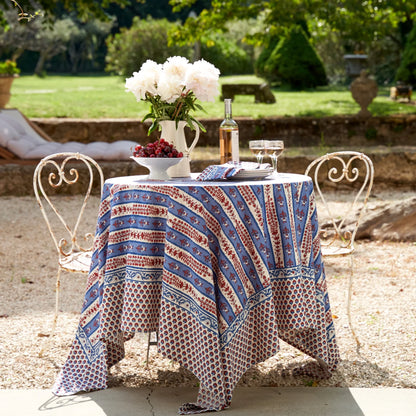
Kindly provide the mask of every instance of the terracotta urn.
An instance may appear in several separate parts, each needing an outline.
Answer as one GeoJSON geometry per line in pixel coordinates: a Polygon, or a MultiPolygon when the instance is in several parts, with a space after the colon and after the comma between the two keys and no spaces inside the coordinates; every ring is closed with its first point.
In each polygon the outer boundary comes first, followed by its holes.
{"type": "Polygon", "coordinates": [[[18,77],[18,75],[14,74],[16,75],[0,75],[0,109],[3,109],[8,103],[11,97],[11,93],[10,92],[12,84],[14,80],[14,79],[18,77]]]}

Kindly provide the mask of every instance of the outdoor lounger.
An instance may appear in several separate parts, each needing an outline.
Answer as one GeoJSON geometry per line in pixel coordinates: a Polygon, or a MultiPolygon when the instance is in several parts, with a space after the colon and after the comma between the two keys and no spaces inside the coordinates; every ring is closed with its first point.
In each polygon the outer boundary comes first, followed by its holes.
{"type": "Polygon", "coordinates": [[[137,142],[121,140],[110,143],[102,142],[81,143],[72,141],[64,143],[56,142],[50,138],[39,128],[34,124],[17,109],[0,109],[0,162],[13,163],[37,161],[50,154],[66,152],[82,153],[96,160],[128,160],[137,142]]]}

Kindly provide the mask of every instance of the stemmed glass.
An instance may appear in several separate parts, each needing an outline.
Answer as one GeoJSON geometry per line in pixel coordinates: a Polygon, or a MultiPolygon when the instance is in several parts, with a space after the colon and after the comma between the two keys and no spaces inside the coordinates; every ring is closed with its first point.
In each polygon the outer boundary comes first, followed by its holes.
{"type": "Polygon", "coordinates": [[[277,172],[277,160],[279,156],[283,153],[284,149],[284,142],[281,140],[265,140],[264,143],[265,149],[265,153],[270,156],[270,157],[272,161],[273,173],[276,174],[277,172]]]}
{"type": "Polygon", "coordinates": [[[249,147],[251,151],[256,157],[258,165],[260,166],[263,161],[263,160],[265,153],[265,141],[263,140],[251,140],[253,141],[249,141],[249,147]]]}

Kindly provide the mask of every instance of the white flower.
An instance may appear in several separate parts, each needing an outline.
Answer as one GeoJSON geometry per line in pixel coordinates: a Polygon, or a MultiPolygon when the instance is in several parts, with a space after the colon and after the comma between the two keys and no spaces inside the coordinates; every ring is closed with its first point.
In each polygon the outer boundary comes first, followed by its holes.
{"type": "Polygon", "coordinates": [[[149,129],[149,133],[153,131],[158,127],[161,120],[186,120],[191,128],[196,124],[205,132],[204,126],[195,119],[191,113],[200,106],[195,107],[195,100],[208,101],[214,101],[218,92],[220,71],[214,66],[202,59],[191,65],[186,57],[174,56],[167,59],[163,65],[158,64],[151,60],[147,60],[141,67],[139,72],[135,72],[132,77],[126,79],[125,88],[136,96],[137,101],[143,100],[151,103],[150,111],[143,120],[154,119],[154,121],[149,129]]]}
{"type": "Polygon", "coordinates": [[[125,87],[127,92],[131,92],[136,96],[137,101],[144,100],[147,92],[153,95],[157,95],[157,84],[158,84],[162,69],[162,66],[151,60],[147,60],[141,67],[139,72],[134,72],[132,77],[126,79],[125,87]]]}
{"type": "Polygon", "coordinates": [[[220,71],[216,67],[205,60],[202,59],[195,62],[189,69],[186,75],[186,90],[192,90],[197,98],[202,101],[214,101],[219,92],[219,79],[220,71]]]}
{"type": "Polygon", "coordinates": [[[184,84],[183,82],[179,82],[175,79],[162,74],[162,76],[160,77],[157,89],[157,93],[160,97],[161,101],[164,101],[170,104],[174,102],[178,98],[179,98],[182,92],[184,84]]]}
{"type": "Polygon", "coordinates": [[[163,74],[168,77],[176,78],[179,82],[180,81],[184,82],[186,73],[189,67],[193,65],[189,63],[188,58],[178,56],[174,56],[167,59],[163,66],[163,74]]]}
{"type": "Polygon", "coordinates": [[[157,91],[162,101],[166,101],[168,103],[173,103],[182,93],[185,83],[185,78],[188,69],[191,65],[185,57],[174,56],[167,59],[163,66],[162,72],[159,81],[157,91]]]}

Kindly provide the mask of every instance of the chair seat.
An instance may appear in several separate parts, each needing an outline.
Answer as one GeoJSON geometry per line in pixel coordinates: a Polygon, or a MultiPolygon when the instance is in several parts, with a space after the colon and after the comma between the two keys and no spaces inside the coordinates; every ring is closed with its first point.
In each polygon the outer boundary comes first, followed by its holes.
{"type": "Polygon", "coordinates": [[[75,272],[88,274],[90,267],[92,255],[92,251],[87,251],[85,252],[80,252],[74,253],[66,257],[60,257],[59,262],[61,268],[69,272],[75,272]]]}
{"type": "Polygon", "coordinates": [[[321,249],[321,252],[324,257],[327,256],[327,257],[334,256],[343,256],[350,255],[354,250],[354,248],[352,247],[329,246],[325,247],[324,245],[321,249]]]}

